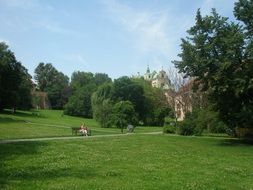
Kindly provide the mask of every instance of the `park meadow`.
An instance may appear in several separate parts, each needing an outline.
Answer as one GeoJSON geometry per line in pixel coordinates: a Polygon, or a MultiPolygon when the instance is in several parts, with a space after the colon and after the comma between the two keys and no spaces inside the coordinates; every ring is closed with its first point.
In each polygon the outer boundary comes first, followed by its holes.
{"type": "Polygon", "coordinates": [[[139,1],[105,0],[84,1],[0,0],[0,17],[1,21],[0,40],[0,190],[186,190],[253,190],[253,21],[253,0],[213,0],[191,1],[175,0],[139,1]]]}
{"type": "Polygon", "coordinates": [[[125,130],[123,135],[118,128],[101,128],[94,120],[62,115],[62,111],[42,110],[43,111],[19,112],[13,115],[8,112],[0,115],[0,137],[1,141],[0,148],[0,158],[1,162],[0,169],[0,189],[109,189],[215,189],[253,189],[253,166],[253,146],[245,142],[228,136],[224,137],[163,135],[161,127],[136,127],[134,133],[128,135],[125,130]],[[92,131],[92,136],[88,137],[71,135],[71,126],[79,126],[81,122],[85,122],[92,131]],[[22,142],[8,141],[8,140],[28,139],[22,142]],[[60,139],[64,137],[73,137],[73,139],[60,139]],[[43,136],[49,139],[43,141],[43,136]]]}

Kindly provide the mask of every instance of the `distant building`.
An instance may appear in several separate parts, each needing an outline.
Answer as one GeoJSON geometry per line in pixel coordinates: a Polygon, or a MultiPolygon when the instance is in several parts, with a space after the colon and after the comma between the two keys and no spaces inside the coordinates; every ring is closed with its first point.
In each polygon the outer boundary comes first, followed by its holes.
{"type": "Polygon", "coordinates": [[[142,77],[138,71],[138,75],[132,77],[139,78],[144,78],[144,80],[149,81],[152,86],[156,88],[159,88],[163,90],[165,95],[167,98],[168,102],[174,111],[174,113],[178,121],[182,121],[185,117],[186,112],[191,112],[192,110],[192,98],[191,93],[192,93],[191,89],[193,82],[189,82],[183,86],[177,91],[175,89],[173,85],[172,85],[168,75],[167,74],[163,69],[158,72],[158,73],[155,71],[151,72],[149,67],[148,65],[146,72],[142,77]]]}
{"type": "Polygon", "coordinates": [[[167,97],[169,103],[174,109],[175,115],[178,121],[182,121],[185,117],[185,114],[192,111],[193,100],[192,97],[192,92],[191,87],[192,89],[193,81],[189,82],[183,86],[177,91],[174,91],[170,90],[165,92],[165,96],[167,97]]]}
{"type": "Polygon", "coordinates": [[[167,74],[163,69],[158,73],[155,71],[153,71],[152,74],[149,68],[149,66],[148,65],[146,73],[144,75],[144,79],[151,82],[151,84],[153,87],[160,88],[164,90],[174,89],[173,88],[173,87],[169,78],[167,74]]]}

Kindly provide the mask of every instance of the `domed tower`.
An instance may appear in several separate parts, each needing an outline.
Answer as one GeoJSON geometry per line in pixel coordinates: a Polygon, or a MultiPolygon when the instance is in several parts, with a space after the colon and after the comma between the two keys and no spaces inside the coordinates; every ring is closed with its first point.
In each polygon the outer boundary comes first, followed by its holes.
{"type": "Polygon", "coordinates": [[[162,69],[158,74],[157,77],[157,87],[159,88],[163,88],[161,89],[167,90],[172,88],[170,79],[169,78],[166,72],[162,69]]]}
{"type": "Polygon", "coordinates": [[[144,79],[148,81],[151,81],[152,79],[152,75],[150,71],[149,67],[148,65],[146,73],[144,75],[144,79]]]}

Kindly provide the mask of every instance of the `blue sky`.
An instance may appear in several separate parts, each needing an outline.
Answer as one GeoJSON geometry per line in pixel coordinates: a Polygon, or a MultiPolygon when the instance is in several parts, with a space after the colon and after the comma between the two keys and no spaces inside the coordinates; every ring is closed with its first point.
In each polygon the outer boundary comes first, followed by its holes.
{"type": "Polygon", "coordinates": [[[203,15],[209,14],[212,7],[216,8],[221,15],[228,17],[233,21],[233,8],[235,0],[127,0],[40,0],[0,0],[0,21],[1,25],[0,34],[0,41],[5,41],[14,52],[17,58],[28,70],[31,75],[34,75],[34,70],[39,62],[52,63],[57,69],[70,77],[74,71],[97,72],[107,73],[110,77],[115,78],[125,75],[130,76],[138,72],[145,73],[148,64],[152,70],[167,69],[172,66],[171,61],[177,59],[177,54],[180,53],[180,38],[185,37],[187,31],[194,23],[195,15],[198,8],[200,8],[203,15]]]}

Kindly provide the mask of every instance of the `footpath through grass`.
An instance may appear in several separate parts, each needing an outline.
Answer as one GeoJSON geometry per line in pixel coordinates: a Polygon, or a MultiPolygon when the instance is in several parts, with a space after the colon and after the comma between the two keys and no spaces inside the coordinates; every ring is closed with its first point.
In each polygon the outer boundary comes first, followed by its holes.
{"type": "Polygon", "coordinates": [[[57,189],[61,190],[66,189],[90,189],[94,190],[99,189],[107,190],[130,189],[148,189],[152,190],[171,189],[226,189],[233,190],[248,189],[253,189],[253,146],[242,144],[237,139],[215,138],[187,137],[160,135],[146,135],[136,134],[134,135],[115,137],[110,137],[73,140],[38,142],[31,142],[0,144],[0,189],[23,189],[27,190],[42,189],[57,189]]]}
{"type": "MultiPolygon", "coordinates": [[[[0,140],[7,139],[29,138],[44,137],[48,137],[71,136],[72,134],[71,127],[80,127],[81,123],[83,123],[91,129],[93,137],[95,135],[117,134],[120,133],[120,130],[116,128],[101,128],[95,120],[77,117],[73,117],[61,114],[64,112],[57,110],[41,110],[39,111],[19,111],[15,114],[13,114],[9,111],[5,111],[4,113],[0,113],[0,140]]],[[[137,127],[135,133],[148,132],[159,131],[163,130],[159,127],[137,127]]]]}

